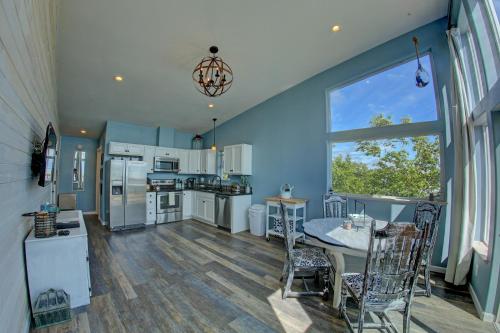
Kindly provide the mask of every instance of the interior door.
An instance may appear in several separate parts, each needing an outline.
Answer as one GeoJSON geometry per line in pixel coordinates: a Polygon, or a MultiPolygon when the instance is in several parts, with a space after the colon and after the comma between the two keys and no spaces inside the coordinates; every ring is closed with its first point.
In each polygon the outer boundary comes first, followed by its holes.
{"type": "Polygon", "coordinates": [[[99,219],[100,217],[100,212],[101,190],[101,176],[102,178],[101,171],[101,163],[102,149],[100,146],[97,150],[96,157],[96,171],[95,178],[96,182],[95,187],[95,196],[96,212],[98,216],[99,219]]]}
{"type": "Polygon", "coordinates": [[[146,223],[146,185],[147,181],[146,176],[146,163],[142,161],[126,161],[125,176],[126,181],[125,198],[125,227],[133,225],[142,224],[146,223]]]}

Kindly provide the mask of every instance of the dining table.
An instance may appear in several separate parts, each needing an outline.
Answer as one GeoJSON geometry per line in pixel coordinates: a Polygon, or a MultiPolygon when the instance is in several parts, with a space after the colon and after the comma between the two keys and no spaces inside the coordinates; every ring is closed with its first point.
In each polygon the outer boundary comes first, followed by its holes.
{"type": "MultiPolygon", "coordinates": [[[[344,228],[344,222],[349,218],[321,218],[317,219],[313,219],[303,224],[305,239],[305,243],[317,247],[324,248],[329,256],[333,256],[335,263],[335,272],[333,294],[333,307],[337,309],[340,303],[341,290],[342,286],[341,274],[345,272],[345,256],[366,257],[367,255],[370,237],[371,220],[361,224],[352,225],[351,228],[344,228]]],[[[376,220],[376,229],[382,229],[387,225],[388,221],[376,220]]]]}

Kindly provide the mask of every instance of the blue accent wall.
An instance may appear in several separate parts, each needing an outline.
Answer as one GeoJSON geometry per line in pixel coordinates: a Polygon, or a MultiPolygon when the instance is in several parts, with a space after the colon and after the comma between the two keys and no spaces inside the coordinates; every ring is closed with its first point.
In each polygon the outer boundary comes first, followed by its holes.
{"type": "MultiPolygon", "coordinates": [[[[322,216],[322,194],[328,190],[327,169],[327,154],[326,91],[339,86],[384,68],[414,57],[414,47],[411,41],[412,36],[418,36],[421,50],[431,52],[436,83],[436,89],[442,125],[442,147],[444,154],[443,186],[448,196],[452,193],[453,153],[451,126],[447,125],[448,113],[448,90],[450,75],[449,54],[446,35],[447,19],[440,19],[385,43],[316,75],[244,112],[216,128],[217,146],[221,148],[226,145],[244,143],[253,144],[253,175],[250,179],[254,194],[252,199],[253,203],[263,203],[265,197],[278,194],[281,183],[289,183],[295,186],[293,193],[295,197],[308,198],[308,218],[316,218],[322,216]]],[[[397,221],[412,219],[414,207],[397,205],[376,201],[366,201],[367,214],[375,218],[397,221]]],[[[448,245],[449,215],[447,206],[443,211],[438,239],[433,260],[434,265],[444,266],[446,262],[448,245]]],[[[212,130],[204,134],[205,142],[211,142],[212,130]]]]}
{"type": "Polygon", "coordinates": [[[61,142],[58,177],[58,193],[66,193],[73,192],[77,194],[77,208],[85,212],[93,212],[96,208],[95,204],[96,164],[96,152],[98,140],[90,138],[67,136],[61,136],[61,142]],[[73,191],[72,184],[73,160],[75,150],[77,150],[79,145],[81,145],[81,150],[86,152],[85,174],[84,185],[84,191],[73,191]]]}

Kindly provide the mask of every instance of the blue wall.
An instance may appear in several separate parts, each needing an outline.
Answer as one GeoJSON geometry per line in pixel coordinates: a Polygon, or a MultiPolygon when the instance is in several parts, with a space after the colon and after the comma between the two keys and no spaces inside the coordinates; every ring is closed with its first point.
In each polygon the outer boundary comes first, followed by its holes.
{"type": "MultiPolygon", "coordinates": [[[[325,71],[265,101],[217,127],[216,134],[218,147],[234,144],[243,143],[253,144],[253,175],[250,180],[254,190],[253,203],[262,203],[266,196],[278,194],[281,183],[289,183],[295,185],[294,196],[308,198],[308,217],[313,218],[322,216],[321,195],[328,189],[327,178],[326,91],[332,88],[386,67],[414,57],[414,50],[411,38],[415,35],[419,37],[421,50],[427,50],[431,52],[437,82],[436,87],[441,114],[444,157],[443,184],[448,193],[452,192],[450,187],[453,161],[453,150],[450,130],[445,131],[447,115],[449,75],[449,55],[446,36],[447,20],[441,19],[392,40],[325,71]]],[[[412,217],[414,207],[402,207],[378,201],[367,202],[367,213],[375,218],[387,219],[395,221],[406,220],[412,217]]],[[[440,227],[440,232],[433,260],[434,265],[445,265],[447,256],[447,239],[449,220],[445,208],[440,227]]],[[[209,142],[213,132],[204,133],[205,142],[209,142]]]]}
{"type": "Polygon", "coordinates": [[[98,142],[96,139],[68,136],[61,136],[61,143],[58,178],[58,192],[61,193],[75,192],[77,195],[77,208],[85,212],[92,212],[96,209],[95,205],[96,159],[96,150],[98,142]],[[82,146],[82,150],[86,152],[85,176],[84,183],[84,191],[73,191],[72,186],[73,157],[75,151],[80,144],[82,146]]]}

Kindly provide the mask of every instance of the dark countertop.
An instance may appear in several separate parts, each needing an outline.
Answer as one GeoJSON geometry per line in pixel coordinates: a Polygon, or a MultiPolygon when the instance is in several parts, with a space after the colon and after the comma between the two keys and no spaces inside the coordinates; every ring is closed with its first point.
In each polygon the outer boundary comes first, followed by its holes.
{"type": "Polygon", "coordinates": [[[207,189],[191,188],[186,188],[182,189],[177,189],[175,190],[163,191],[147,190],[147,192],[162,192],[185,191],[197,191],[201,192],[210,193],[221,195],[233,196],[252,195],[252,193],[246,193],[242,192],[238,193],[229,192],[214,190],[207,189]]]}
{"type": "Polygon", "coordinates": [[[220,195],[235,196],[248,195],[252,195],[252,193],[246,193],[242,192],[238,193],[228,192],[223,191],[206,189],[194,188],[186,188],[183,190],[187,190],[198,191],[208,193],[212,193],[220,195]]]}

